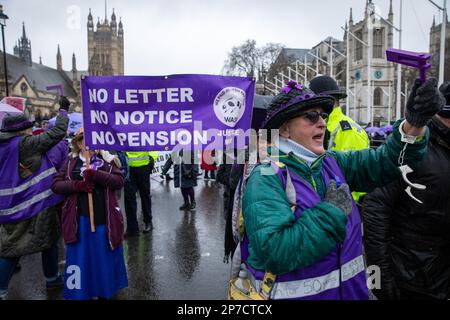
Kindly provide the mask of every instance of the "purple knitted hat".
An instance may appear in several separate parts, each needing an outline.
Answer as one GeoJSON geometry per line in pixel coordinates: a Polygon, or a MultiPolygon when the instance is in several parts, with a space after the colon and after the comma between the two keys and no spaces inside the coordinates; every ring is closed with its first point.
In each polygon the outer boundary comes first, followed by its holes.
{"type": "Polygon", "coordinates": [[[298,115],[306,110],[316,107],[322,107],[324,111],[328,114],[332,112],[334,105],[334,97],[327,95],[318,95],[304,85],[296,83],[295,81],[290,81],[272,101],[268,110],[266,119],[263,124],[262,127],[266,129],[279,129],[283,123],[298,116],[298,115]]]}
{"type": "Polygon", "coordinates": [[[26,116],[23,114],[12,114],[14,115],[9,115],[4,118],[3,121],[2,125],[1,132],[16,132],[24,130],[33,127],[34,123],[28,120],[26,116]]]}

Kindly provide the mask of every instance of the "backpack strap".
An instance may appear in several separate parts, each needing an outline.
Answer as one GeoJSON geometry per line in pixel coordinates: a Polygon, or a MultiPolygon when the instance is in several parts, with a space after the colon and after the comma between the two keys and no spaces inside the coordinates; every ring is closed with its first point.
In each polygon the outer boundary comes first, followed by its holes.
{"type": "Polygon", "coordinates": [[[285,164],[279,161],[277,161],[273,159],[269,159],[272,167],[277,174],[279,170],[285,179],[281,179],[281,181],[283,186],[290,206],[292,211],[294,212],[297,204],[297,199],[296,192],[289,170],[285,164]],[[284,181],[287,182],[284,184],[284,181]]]}
{"type": "MultiPolygon", "coordinates": [[[[280,179],[285,191],[288,202],[293,213],[295,212],[297,203],[296,200],[296,192],[289,170],[285,164],[275,159],[269,158],[269,162],[277,175],[280,170],[285,180],[280,179]]],[[[266,270],[259,293],[266,300],[268,300],[276,282],[276,275],[266,270]]]]}

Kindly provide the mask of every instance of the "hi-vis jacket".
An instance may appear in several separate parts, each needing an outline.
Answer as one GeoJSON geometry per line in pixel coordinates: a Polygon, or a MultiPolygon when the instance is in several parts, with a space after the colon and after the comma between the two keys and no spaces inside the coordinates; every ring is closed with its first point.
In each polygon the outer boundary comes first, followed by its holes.
{"type": "MultiPolygon", "coordinates": [[[[335,150],[344,152],[365,149],[370,147],[369,139],[364,129],[359,126],[355,121],[343,113],[341,107],[337,106],[329,116],[327,120],[327,131],[331,134],[326,147],[328,151],[335,150]]],[[[355,201],[357,202],[364,193],[358,192],[353,192],[352,194],[355,201]]]]}
{"type": "Polygon", "coordinates": [[[151,161],[150,158],[153,158],[155,161],[158,153],[156,152],[150,152],[146,151],[148,152],[126,152],[128,159],[128,163],[130,167],[140,167],[148,165],[151,161]]]}
{"type": "Polygon", "coordinates": [[[336,150],[345,152],[349,151],[358,150],[369,148],[369,139],[364,129],[359,126],[356,122],[349,117],[343,114],[341,107],[335,107],[333,111],[329,116],[327,120],[327,129],[330,133],[330,137],[327,146],[327,150],[336,150]]]}

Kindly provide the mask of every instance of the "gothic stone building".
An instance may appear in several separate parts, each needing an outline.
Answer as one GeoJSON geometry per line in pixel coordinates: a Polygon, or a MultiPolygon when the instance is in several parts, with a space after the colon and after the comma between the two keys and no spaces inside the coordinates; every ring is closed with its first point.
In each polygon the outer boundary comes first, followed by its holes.
{"type": "MultiPolygon", "coordinates": [[[[116,17],[113,10],[110,24],[106,18],[102,23],[97,22],[97,30],[94,30],[91,12],[89,11],[87,27],[88,43],[88,54],[89,62],[88,71],[77,70],[75,53],[72,56],[72,68],[68,71],[63,70],[61,51],[58,44],[56,58],[56,69],[43,64],[41,57],[38,64],[32,61],[31,41],[27,37],[24,24],[23,26],[22,35],[14,49],[14,55],[6,54],[9,91],[10,96],[27,97],[26,113],[32,119],[39,120],[52,117],[57,113],[59,96],[64,93],[72,103],[72,111],[81,112],[80,95],[80,77],[87,74],[96,75],[124,75],[123,26],[121,21],[117,24],[116,17]]],[[[5,92],[3,61],[3,55],[0,55],[0,94],[3,98],[5,92]]]]}
{"type": "Polygon", "coordinates": [[[350,116],[359,122],[364,123],[371,122],[368,116],[368,104],[369,98],[368,83],[368,61],[369,53],[367,47],[353,37],[352,34],[360,39],[365,43],[369,43],[369,32],[372,32],[373,46],[372,50],[371,79],[371,89],[374,122],[388,122],[389,107],[391,110],[391,120],[395,113],[395,99],[391,99],[390,107],[388,94],[391,93],[391,97],[395,97],[394,93],[395,89],[395,69],[394,65],[386,60],[386,50],[393,47],[393,27],[389,24],[393,24],[394,18],[391,0],[390,5],[390,10],[387,19],[376,19],[368,14],[367,6],[363,21],[354,23],[353,19],[352,10],[350,14],[348,29],[344,37],[344,42],[346,45],[346,37],[349,36],[350,67],[349,65],[350,80],[349,87],[354,96],[350,95],[350,116]],[[369,31],[369,19],[374,19],[371,21],[373,28],[369,31]]]}
{"type": "MultiPolygon", "coordinates": [[[[393,34],[394,30],[392,26],[394,17],[392,7],[392,0],[390,4],[390,9],[387,19],[375,19],[368,14],[368,7],[372,2],[368,0],[366,4],[366,9],[363,20],[354,23],[352,10],[350,15],[343,41],[328,37],[310,49],[284,49],[271,69],[272,73],[269,72],[269,77],[278,75],[278,79],[282,79],[279,73],[283,73],[283,82],[287,82],[288,77],[295,80],[295,78],[287,73],[288,67],[295,70],[296,64],[302,66],[306,59],[307,66],[306,70],[307,79],[306,83],[318,74],[332,75],[341,87],[345,89],[347,76],[346,71],[347,36],[348,40],[350,57],[349,70],[350,81],[348,85],[350,90],[354,95],[350,94],[349,100],[350,116],[359,122],[364,123],[368,122],[368,60],[369,55],[367,47],[355,39],[354,35],[368,44],[369,26],[369,19],[371,19],[373,37],[371,83],[371,97],[373,102],[374,122],[387,122],[389,113],[389,90],[391,94],[391,120],[395,114],[395,70],[394,65],[386,60],[385,51],[393,46],[393,34]],[[330,46],[334,48],[332,56],[330,46]],[[329,68],[332,62],[333,69],[329,68]]],[[[274,80],[279,88],[282,82],[274,80]]],[[[340,103],[346,109],[345,100],[340,103]]],[[[303,66],[298,73],[304,74],[303,66]]]]}
{"type": "MultiPolygon", "coordinates": [[[[432,58],[431,62],[432,66],[431,73],[434,77],[438,78],[439,68],[440,51],[441,35],[442,23],[437,26],[434,18],[433,23],[430,32],[430,54],[432,54],[432,58]]],[[[448,21],[448,17],[447,15],[446,33],[446,37],[445,64],[444,80],[450,81],[450,24],[448,21]]]]}
{"type": "Polygon", "coordinates": [[[102,23],[98,18],[98,20],[95,31],[92,15],[89,10],[87,27],[88,35],[88,56],[89,66],[88,70],[90,75],[100,76],[105,75],[124,75],[124,48],[123,27],[121,19],[117,25],[116,14],[115,16],[114,9],[109,23],[106,17],[102,23]]]}

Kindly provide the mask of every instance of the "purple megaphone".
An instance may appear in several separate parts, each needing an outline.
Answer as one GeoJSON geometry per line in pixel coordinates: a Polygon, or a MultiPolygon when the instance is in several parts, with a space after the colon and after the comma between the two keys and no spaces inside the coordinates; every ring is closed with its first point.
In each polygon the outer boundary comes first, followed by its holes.
{"type": "Polygon", "coordinates": [[[431,58],[431,54],[425,53],[420,53],[391,48],[386,51],[387,60],[391,62],[408,66],[419,69],[420,71],[420,78],[423,84],[426,80],[426,71],[431,68],[431,64],[427,61],[431,58]]]}

